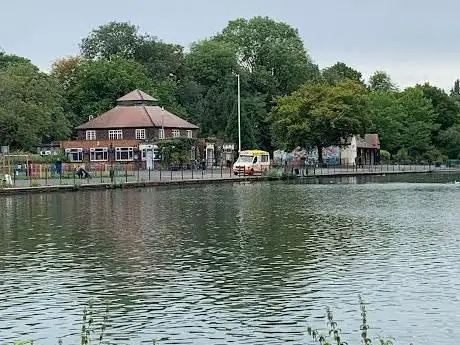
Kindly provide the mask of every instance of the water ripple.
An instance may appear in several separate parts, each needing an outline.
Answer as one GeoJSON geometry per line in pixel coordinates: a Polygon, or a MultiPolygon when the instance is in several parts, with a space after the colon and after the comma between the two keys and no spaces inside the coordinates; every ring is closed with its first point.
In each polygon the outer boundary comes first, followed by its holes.
{"type": "Polygon", "coordinates": [[[0,337],[0,342],[33,338],[42,343],[53,342],[61,336],[65,343],[77,343],[83,308],[89,300],[93,300],[96,326],[103,321],[105,305],[109,304],[107,339],[114,343],[142,343],[160,339],[160,344],[309,344],[305,333],[308,322],[324,327],[324,308],[330,305],[351,343],[358,339],[360,322],[357,297],[361,292],[368,303],[369,322],[375,335],[393,336],[400,342],[422,345],[436,343],[453,344],[460,333],[455,324],[460,308],[460,224],[458,213],[460,206],[460,189],[441,184],[409,184],[405,183],[308,185],[275,183],[222,186],[206,186],[193,188],[102,191],[68,194],[26,195],[0,199],[0,337]]]}

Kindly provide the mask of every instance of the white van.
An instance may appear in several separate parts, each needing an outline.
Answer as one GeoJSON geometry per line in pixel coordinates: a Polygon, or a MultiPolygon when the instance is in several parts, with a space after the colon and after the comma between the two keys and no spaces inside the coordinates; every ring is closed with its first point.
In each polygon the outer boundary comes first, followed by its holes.
{"type": "Polygon", "coordinates": [[[239,174],[250,175],[261,174],[266,171],[269,171],[270,167],[270,157],[268,151],[256,150],[247,150],[241,151],[237,160],[233,166],[233,171],[235,175],[241,175],[239,174]]]}

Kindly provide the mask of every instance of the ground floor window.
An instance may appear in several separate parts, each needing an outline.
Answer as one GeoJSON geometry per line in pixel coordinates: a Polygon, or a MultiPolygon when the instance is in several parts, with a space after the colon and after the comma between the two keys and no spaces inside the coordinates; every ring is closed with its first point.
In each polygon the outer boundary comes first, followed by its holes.
{"type": "Polygon", "coordinates": [[[103,147],[99,148],[91,148],[90,151],[90,161],[107,161],[108,159],[108,148],[106,147],[103,147]]]}
{"type": "Polygon", "coordinates": [[[66,154],[70,161],[71,162],[79,162],[83,161],[83,149],[81,148],[67,148],[69,149],[65,149],[66,154]]]}
{"type": "Polygon", "coordinates": [[[134,148],[132,147],[116,147],[115,152],[115,159],[118,161],[129,161],[133,160],[134,156],[134,148]]]}

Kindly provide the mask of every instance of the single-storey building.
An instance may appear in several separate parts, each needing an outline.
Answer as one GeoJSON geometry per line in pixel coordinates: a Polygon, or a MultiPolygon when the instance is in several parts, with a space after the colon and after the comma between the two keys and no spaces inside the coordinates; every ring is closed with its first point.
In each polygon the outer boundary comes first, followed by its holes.
{"type": "MultiPolygon", "coordinates": [[[[379,155],[380,143],[378,134],[365,134],[364,137],[358,135],[354,135],[345,140],[343,140],[341,145],[332,146],[326,147],[322,149],[323,162],[329,165],[374,165],[379,163],[380,159],[379,155]]],[[[285,162],[305,160],[305,164],[312,165],[318,163],[318,152],[316,148],[308,151],[304,150],[296,150],[290,153],[288,153],[281,151],[275,151],[274,156],[275,162],[285,162]]]]}

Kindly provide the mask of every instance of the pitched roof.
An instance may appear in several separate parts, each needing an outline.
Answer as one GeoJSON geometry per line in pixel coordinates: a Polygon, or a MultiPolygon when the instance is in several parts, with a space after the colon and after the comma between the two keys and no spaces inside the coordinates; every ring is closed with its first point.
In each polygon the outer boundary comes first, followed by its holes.
{"type": "Polygon", "coordinates": [[[160,127],[171,128],[198,129],[199,127],[158,106],[135,105],[131,106],[125,106],[119,105],[110,110],[77,127],[77,129],[94,129],[125,128],[133,128],[160,127]]]}
{"type": "Polygon", "coordinates": [[[357,147],[360,148],[373,148],[380,149],[380,143],[378,134],[366,134],[365,133],[364,138],[360,136],[356,136],[357,143],[357,147]]]}
{"type": "MultiPolygon", "coordinates": [[[[360,136],[361,135],[356,135],[356,140],[357,148],[373,148],[380,149],[380,145],[379,136],[378,134],[365,134],[364,137],[360,136]]],[[[350,145],[351,143],[352,137],[348,137],[346,140],[342,140],[342,143],[346,145],[350,145]]]]}
{"type": "Polygon", "coordinates": [[[158,101],[158,100],[144,92],[138,89],[136,89],[121,97],[117,99],[117,102],[130,101],[158,101]]]}

